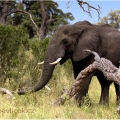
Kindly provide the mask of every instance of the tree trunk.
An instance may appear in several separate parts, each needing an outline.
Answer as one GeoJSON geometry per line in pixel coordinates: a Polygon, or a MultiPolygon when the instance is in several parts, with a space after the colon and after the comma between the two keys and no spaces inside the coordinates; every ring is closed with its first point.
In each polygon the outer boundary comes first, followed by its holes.
{"type": "Polygon", "coordinates": [[[41,0],[40,3],[42,15],[42,18],[40,30],[40,40],[43,40],[45,37],[45,32],[47,25],[48,25],[54,22],[55,21],[57,20],[52,18],[52,14],[50,11],[50,17],[47,21],[46,18],[46,14],[44,2],[46,0],[41,0]]]}
{"type": "Polygon", "coordinates": [[[3,8],[4,9],[0,11],[0,17],[1,15],[0,20],[0,24],[5,25],[6,23],[6,18],[8,14],[9,4],[10,6],[10,0],[6,0],[5,2],[4,0],[3,8]]]}
{"type": "Polygon", "coordinates": [[[44,39],[45,35],[45,31],[46,27],[45,23],[46,21],[46,14],[45,9],[44,0],[43,1],[41,0],[40,3],[42,15],[42,18],[40,30],[40,38],[41,40],[44,39]]]}

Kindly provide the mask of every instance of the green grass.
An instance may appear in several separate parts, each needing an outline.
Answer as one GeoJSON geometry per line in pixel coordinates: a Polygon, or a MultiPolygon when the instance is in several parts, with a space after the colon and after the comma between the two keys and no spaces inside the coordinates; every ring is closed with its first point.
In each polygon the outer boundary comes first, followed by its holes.
{"type": "Polygon", "coordinates": [[[98,119],[102,119],[100,118],[109,119],[119,119],[119,117],[116,111],[116,99],[115,92],[113,84],[111,85],[110,90],[110,105],[108,106],[103,106],[98,104],[100,96],[100,90],[101,92],[100,86],[98,82],[96,77],[93,77],[92,81],[89,88],[89,96],[91,100],[91,106],[83,105],[81,108],[77,107],[77,106],[74,99],[73,98],[66,102],[64,105],[60,106],[55,106],[52,104],[59,96],[60,95],[63,88],[69,88],[71,84],[73,81],[73,77],[70,77],[73,75],[67,75],[63,67],[60,68],[62,69],[56,68],[56,69],[52,79],[48,85],[51,89],[51,91],[49,91],[45,88],[38,92],[34,94],[24,95],[26,96],[21,96],[15,95],[13,99],[11,100],[6,97],[6,95],[0,95],[0,118],[5,119],[9,118],[10,119],[14,118],[15,120],[16,118],[23,119],[48,119],[46,118],[53,119],[93,119],[91,118],[98,119]],[[58,73],[58,69],[60,70],[58,73]]]}

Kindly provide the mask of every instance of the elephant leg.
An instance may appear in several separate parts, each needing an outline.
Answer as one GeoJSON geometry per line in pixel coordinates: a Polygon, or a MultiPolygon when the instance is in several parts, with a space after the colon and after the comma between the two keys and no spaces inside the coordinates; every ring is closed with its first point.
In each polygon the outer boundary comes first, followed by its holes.
{"type": "Polygon", "coordinates": [[[101,104],[108,104],[109,106],[109,88],[112,82],[108,81],[104,76],[102,72],[98,72],[96,75],[100,83],[101,87],[101,94],[99,102],[101,104]]]}
{"type": "MultiPolygon", "coordinates": [[[[85,79],[83,84],[82,85],[82,89],[80,89],[80,90],[75,96],[76,102],[77,100],[78,107],[79,107],[84,104],[84,100],[84,99],[88,92],[90,82],[91,82],[92,75],[91,75],[85,79]]],[[[85,104],[89,104],[87,103],[85,103],[85,104]]]]}
{"type": "Polygon", "coordinates": [[[120,86],[115,83],[114,83],[116,94],[116,106],[120,105],[120,86]]]}

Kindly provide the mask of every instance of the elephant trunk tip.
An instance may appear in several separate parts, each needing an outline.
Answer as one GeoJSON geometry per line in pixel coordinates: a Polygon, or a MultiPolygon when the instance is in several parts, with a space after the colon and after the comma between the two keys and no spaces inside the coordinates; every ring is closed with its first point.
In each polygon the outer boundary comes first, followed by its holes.
{"type": "Polygon", "coordinates": [[[24,89],[18,89],[17,93],[19,94],[17,95],[24,95],[25,94],[34,92],[33,88],[26,88],[24,89]]]}
{"type": "Polygon", "coordinates": [[[24,95],[25,93],[25,91],[23,90],[19,90],[18,92],[17,90],[18,95],[24,95]]]}

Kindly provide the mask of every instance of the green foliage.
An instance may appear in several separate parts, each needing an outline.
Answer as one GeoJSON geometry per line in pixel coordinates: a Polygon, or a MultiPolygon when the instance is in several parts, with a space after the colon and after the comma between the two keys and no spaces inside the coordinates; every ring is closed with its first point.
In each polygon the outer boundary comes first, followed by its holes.
{"type": "MultiPolygon", "coordinates": [[[[37,40],[39,39],[34,39],[30,41],[30,51],[29,51],[30,53],[29,60],[26,65],[28,67],[26,67],[28,71],[26,72],[29,73],[30,79],[25,79],[28,81],[26,85],[26,86],[30,86],[35,84],[38,80],[38,78],[40,78],[42,71],[42,64],[41,66],[37,64],[40,62],[44,61],[45,53],[46,52],[49,41],[49,38],[47,38],[42,41],[37,40]]],[[[21,82],[23,83],[22,80],[21,82]]]]}
{"type": "MultiPolygon", "coordinates": [[[[45,33],[46,36],[51,35],[59,26],[64,25],[70,23],[67,21],[72,20],[70,21],[74,20],[74,18],[72,14],[70,13],[64,13],[61,9],[57,8],[59,7],[56,1],[55,3],[53,0],[48,0],[50,1],[45,1],[45,7],[46,17],[46,21],[50,19],[50,12],[52,15],[52,19],[56,19],[56,21],[54,21],[54,23],[47,25],[45,33]]],[[[34,33],[36,33],[36,29],[32,22],[31,21],[30,16],[27,14],[18,12],[13,15],[8,17],[8,23],[16,26],[17,25],[21,25],[26,28],[27,28],[28,32],[30,30],[34,31],[34,33]]],[[[25,3],[23,4],[25,4],[27,8],[25,9],[24,10],[28,12],[32,15],[33,20],[34,20],[38,27],[39,29],[41,25],[41,23],[42,17],[40,5],[40,1],[38,0],[35,1],[27,0],[23,2],[25,3]]],[[[18,7],[21,6],[22,3],[18,3],[20,2],[17,3],[18,7]]]]}
{"type": "Polygon", "coordinates": [[[18,53],[19,49],[21,46],[22,45],[24,45],[26,48],[30,46],[28,46],[28,41],[25,31],[20,26],[18,27],[6,26],[8,25],[4,26],[0,25],[0,41],[1,49],[0,47],[1,53],[2,54],[8,54],[7,52],[9,51],[9,56],[11,56],[13,54],[17,55],[16,54],[18,53]]]}
{"type": "Polygon", "coordinates": [[[1,69],[0,74],[1,78],[0,76],[1,81],[0,79],[1,84],[5,83],[6,79],[9,78],[9,79],[13,77],[15,78],[20,75],[16,75],[20,72],[16,70],[16,66],[17,68],[20,64],[21,66],[20,68],[22,69],[23,66],[25,61],[25,56],[24,51],[29,48],[29,44],[28,37],[27,38],[25,30],[19,26],[18,27],[8,26],[7,25],[5,26],[0,25],[0,57],[1,55],[0,61],[1,65],[0,66],[1,69]]]}
{"type": "MultiPolygon", "coordinates": [[[[22,70],[24,74],[21,75],[23,76],[19,76],[19,81],[17,80],[18,81],[14,81],[12,82],[13,88],[24,87],[33,86],[38,80],[38,78],[40,78],[42,71],[42,64],[41,66],[37,64],[39,63],[37,62],[40,62],[44,60],[46,50],[49,42],[49,38],[44,39],[46,40],[40,41],[39,41],[36,39],[29,41],[29,51],[25,51],[25,53],[27,56],[27,58],[25,57],[24,56],[25,62],[22,63],[23,67],[24,65],[24,70],[22,70]]],[[[20,69],[19,65],[17,69],[19,70],[20,69]]]]}
{"type": "Polygon", "coordinates": [[[109,24],[116,28],[116,29],[120,29],[120,10],[114,10],[116,11],[111,10],[108,14],[108,15],[102,18],[98,24],[109,24]]]}
{"type": "Polygon", "coordinates": [[[38,77],[40,77],[42,69],[41,66],[37,65],[37,63],[43,61],[47,47],[49,40],[49,38],[47,38],[43,41],[39,41],[36,39],[30,41],[28,38],[28,37],[25,30],[19,26],[18,27],[8,26],[9,25],[3,26],[1,24],[0,29],[0,57],[1,55],[0,61],[1,65],[0,66],[0,83],[2,87],[3,85],[4,87],[5,83],[13,89],[15,89],[19,87],[28,86],[30,86],[38,81],[38,77]]]}
{"type": "Polygon", "coordinates": [[[38,61],[42,60],[43,61],[45,53],[47,50],[48,45],[49,41],[49,38],[45,38],[45,39],[40,41],[36,39],[34,39],[30,41],[30,45],[32,50],[32,53],[37,60],[38,61]]]}
{"type": "Polygon", "coordinates": [[[88,93],[84,98],[84,103],[82,105],[90,107],[91,105],[90,99],[88,93]]]}

